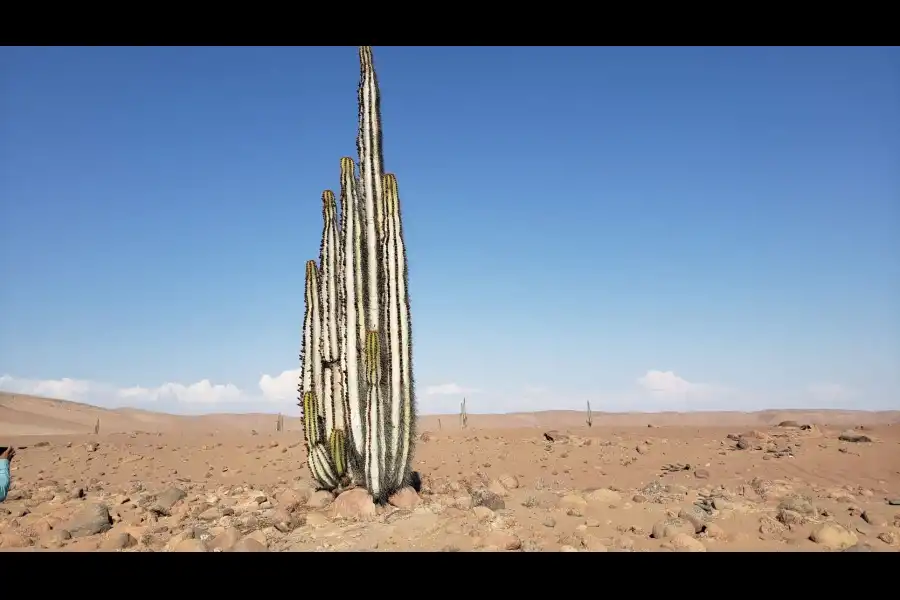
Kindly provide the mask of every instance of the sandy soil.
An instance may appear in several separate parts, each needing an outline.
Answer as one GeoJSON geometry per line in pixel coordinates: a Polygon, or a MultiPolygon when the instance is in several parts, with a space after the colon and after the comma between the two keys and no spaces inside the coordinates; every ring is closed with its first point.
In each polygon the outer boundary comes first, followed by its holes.
{"type": "Polygon", "coordinates": [[[594,426],[586,427],[583,413],[564,412],[506,415],[471,415],[464,431],[454,415],[421,418],[415,465],[423,480],[419,494],[407,489],[385,507],[374,507],[366,494],[356,489],[335,498],[310,486],[299,418],[285,417],[285,431],[275,432],[276,415],[214,415],[183,417],[127,409],[112,411],[82,404],[0,393],[0,444],[21,448],[12,464],[13,485],[7,500],[0,505],[0,550],[222,551],[345,550],[678,551],[809,550],[900,551],[900,412],[774,411],[755,413],[594,414],[594,426]],[[100,434],[92,433],[99,418],[100,434]]]}

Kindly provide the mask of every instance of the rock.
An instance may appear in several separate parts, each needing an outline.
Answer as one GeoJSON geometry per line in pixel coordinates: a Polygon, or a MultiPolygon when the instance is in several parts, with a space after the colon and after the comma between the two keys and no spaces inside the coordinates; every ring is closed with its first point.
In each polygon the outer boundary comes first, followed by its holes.
{"type": "Polygon", "coordinates": [[[886,527],[890,524],[887,519],[883,514],[869,510],[865,510],[861,515],[862,519],[874,527],[886,527]]]}
{"type": "Polygon", "coordinates": [[[215,507],[210,507],[202,512],[198,515],[198,519],[205,521],[214,521],[219,519],[222,515],[219,510],[215,507]]]}
{"type": "Polygon", "coordinates": [[[900,541],[900,536],[896,533],[892,531],[881,532],[877,537],[878,539],[888,545],[893,546],[898,545],[898,541],[900,541]]]}
{"type": "Polygon", "coordinates": [[[306,503],[308,507],[315,509],[323,508],[329,505],[334,501],[334,497],[331,492],[324,490],[320,490],[312,493],[306,503]]]}
{"type": "Polygon", "coordinates": [[[806,522],[806,518],[798,512],[782,508],[779,508],[776,517],[777,521],[789,527],[798,526],[803,524],[806,522]]]}
{"type": "Polygon", "coordinates": [[[98,503],[89,503],[72,516],[64,528],[70,533],[71,537],[75,538],[103,533],[109,530],[112,525],[112,520],[106,505],[98,503]]]}
{"type": "Polygon", "coordinates": [[[858,543],[845,549],[841,552],[872,552],[872,547],[866,544],[860,544],[858,543]]]}
{"type": "Polygon", "coordinates": [[[693,524],[687,522],[682,519],[675,518],[673,519],[667,519],[656,522],[653,526],[651,536],[656,539],[663,539],[673,537],[679,533],[685,533],[689,534],[694,533],[695,529],[693,524]]]}
{"type": "Polygon", "coordinates": [[[322,527],[330,523],[329,517],[320,512],[311,512],[306,515],[306,525],[310,526],[315,528],[322,527]]]}
{"type": "Polygon", "coordinates": [[[364,488],[354,488],[339,495],[333,502],[330,509],[332,518],[367,519],[375,516],[377,512],[372,496],[364,488]]]}
{"type": "Polygon", "coordinates": [[[569,436],[560,432],[556,430],[551,430],[544,433],[543,435],[546,440],[552,442],[565,442],[569,440],[569,436]]]}
{"type": "Polygon", "coordinates": [[[890,498],[892,499],[887,499],[887,501],[888,505],[895,506],[900,506],[900,498],[890,498]]]}
{"type": "Polygon", "coordinates": [[[473,506],[484,506],[494,511],[504,509],[505,507],[505,502],[503,498],[497,494],[485,489],[478,489],[473,491],[471,495],[473,506]]]}
{"type": "Polygon", "coordinates": [[[714,523],[710,523],[705,526],[703,530],[707,537],[711,539],[725,539],[726,535],[725,531],[718,525],[714,523]]]}
{"type": "Polygon", "coordinates": [[[521,548],[521,541],[515,535],[501,531],[493,531],[484,538],[483,543],[486,548],[495,548],[501,550],[516,550],[521,548]]]}
{"type": "Polygon", "coordinates": [[[452,505],[462,510],[467,510],[471,509],[474,505],[473,498],[468,494],[462,494],[457,496],[452,499],[452,505]]]}
{"type": "Polygon", "coordinates": [[[694,477],[698,479],[707,479],[711,476],[710,475],[709,471],[705,469],[696,469],[694,472],[694,477]]]}
{"type": "Polygon", "coordinates": [[[397,508],[410,509],[414,509],[419,504],[420,500],[419,496],[412,487],[405,487],[391,496],[389,499],[389,503],[397,508]]]}
{"type": "Polygon", "coordinates": [[[2,533],[0,536],[0,548],[23,548],[27,547],[31,544],[28,539],[16,533],[2,533]]]}
{"type": "Polygon", "coordinates": [[[594,552],[606,552],[609,550],[604,543],[598,538],[592,534],[587,534],[582,537],[582,545],[586,550],[594,552]]]}
{"type": "Polygon", "coordinates": [[[520,486],[518,479],[514,475],[508,474],[502,474],[499,478],[500,483],[508,490],[516,489],[520,486]]]}
{"type": "Polygon", "coordinates": [[[41,536],[39,542],[42,547],[51,548],[60,548],[68,540],[72,538],[69,532],[63,529],[56,529],[48,532],[41,536]]]}
{"type": "Polygon", "coordinates": [[[672,537],[670,541],[671,546],[677,551],[684,552],[705,552],[706,550],[705,546],[698,540],[686,533],[678,533],[672,537]]]}
{"type": "Polygon", "coordinates": [[[173,551],[176,552],[208,552],[208,548],[202,540],[190,538],[188,539],[184,539],[174,546],[173,551]]]}
{"type": "Polygon", "coordinates": [[[267,552],[266,546],[259,541],[251,537],[244,537],[235,544],[231,550],[233,552],[267,552]]]}
{"type": "Polygon", "coordinates": [[[650,447],[646,444],[643,443],[639,444],[635,447],[635,451],[639,454],[643,455],[648,453],[650,451],[650,447]]]}
{"type": "Polygon", "coordinates": [[[715,497],[717,498],[713,498],[712,503],[714,509],[719,511],[726,510],[734,510],[735,506],[733,502],[728,501],[723,498],[715,497]]]}
{"type": "Polygon", "coordinates": [[[186,493],[182,489],[175,487],[171,487],[158,494],[154,503],[151,507],[151,511],[164,515],[169,515],[172,508],[181,500],[186,497],[186,493]]]}
{"type": "Polygon", "coordinates": [[[809,498],[795,495],[786,497],[779,503],[778,508],[784,510],[791,511],[807,517],[814,518],[818,517],[818,510],[809,498]]]}
{"type": "Polygon", "coordinates": [[[287,489],[276,495],[276,501],[278,506],[289,512],[292,512],[304,504],[309,497],[308,493],[305,497],[299,492],[292,489],[287,489]]]}
{"type": "Polygon", "coordinates": [[[699,533],[704,529],[706,521],[708,517],[706,513],[701,508],[692,505],[681,509],[678,514],[678,518],[692,525],[694,529],[693,533],[699,533]]]}
{"type": "Polygon", "coordinates": [[[228,551],[240,540],[242,535],[238,529],[234,527],[227,527],[223,532],[219,534],[208,544],[208,548],[212,551],[228,551]]]}
{"type": "Polygon", "coordinates": [[[740,437],[737,441],[736,446],[739,449],[743,450],[751,448],[752,444],[744,437],[740,437]]]}
{"type": "Polygon", "coordinates": [[[131,547],[137,544],[137,540],[128,532],[110,532],[100,545],[100,550],[119,550],[131,547]]]}
{"type": "Polygon", "coordinates": [[[487,489],[491,492],[496,494],[500,496],[505,496],[509,495],[508,490],[497,480],[492,480],[488,485],[487,489]]]}
{"type": "Polygon", "coordinates": [[[589,492],[585,495],[585,499],[589,502],[609,505],[612,504],[619,504],[622,500],[621,495],[616,491],[606,488],[600,488],[589,492]]]}
{"type": "Polygon", "coordinates": [[[852,430],[848,430],[841,433],[838,439],[842,441],[850,442],[855,443],[865,443],[874,441],[870,437],[852,430]]]}
{"type": "Polygon", "coordinates": [[[294,527],[294,520],[291,514],[283,509],[276,509],[271,515],[270,520],[274,527],[279,531],[283,533],[289,533],[294,527]]]}
{"type": "Polygon", "coordinates": [[[558,505],[560,509],[570,516],[583,516],[585,510],[587,506],[587,501],[580,496],[573,494],[569,494],[561,498],[558,505]]]}
{"type": "Polygon", "coordinates": [[[856,534],[836,523],[823,523],[814,529],[808,538],[812,541],[831,549],[840,549],[847,548],[856,544],[858,540],[856,534]]]}
{"type": "Polygon", "coordinates": [[[788,428],[799,428],[802,426],[797,421],[791,420],[786,420],[778,423],[777,427],[788,428]]]}
{"type": "Polygon", "coordinates": [[[490,509],[484,506],[477,506],[473,508],[473,512],[479,521],[490,521],[495,517],[495,513],[490,509]]]}

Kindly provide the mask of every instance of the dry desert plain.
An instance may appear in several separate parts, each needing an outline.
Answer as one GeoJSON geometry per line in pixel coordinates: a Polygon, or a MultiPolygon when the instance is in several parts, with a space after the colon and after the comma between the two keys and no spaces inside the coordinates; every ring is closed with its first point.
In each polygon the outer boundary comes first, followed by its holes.
{"type": "Polygon", "coordinates": [[[464,431],[455,415],[421,417],[414,465],[423,480],[419,494],[407,489],[382,508],[373,505],[363,490],[352,490],[336,498],[311,486],[299,418],[285,417],[283,431],[277,433],[275,414],[178,416],[129,409],[109,410],[82,404],[20,395],[0,394],[0,444],[21,447],[12,464],[13,487],[0,508],[0,550],[124,551],[493,550],[506,551],[900,551],[900,412],[798,411],[626,414],[595,413],[593,427],[586,427],[584,413],[566,411],[503,415],[471,415],[464,431]],[[92,433],[99,418],[100,434],[92,433]]]}

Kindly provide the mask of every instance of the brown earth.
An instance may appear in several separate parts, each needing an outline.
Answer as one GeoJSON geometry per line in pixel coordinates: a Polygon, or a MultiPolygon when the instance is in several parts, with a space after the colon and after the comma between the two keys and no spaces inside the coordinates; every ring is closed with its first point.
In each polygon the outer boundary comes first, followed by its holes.
{"type": "Polygon", "coordinates": [[[124,550],[129,551],[429,550],[622,551],[835,550],[900,551],[900,411],[876,413],[822,410],[715,413],[594,414],[594,427],[586,428],[582,412],[471,416],[464,431],[455,415],[422,417],[414,465],[423,480],[419,495],[409,489],[384,507],[373,506],[366,492],[354,489],[336,498],[311,488],[299,418],[285,417],[283,432],[275,432],[276,416],[270,414],[177,416],[130,409],[108,410],[76,403],[0,393],[0,444],[20,448],[12,464],[12,489],[0,508],[0,549],[124,550]],[[99,418],[100,434],[92,434],[99,418]]]}

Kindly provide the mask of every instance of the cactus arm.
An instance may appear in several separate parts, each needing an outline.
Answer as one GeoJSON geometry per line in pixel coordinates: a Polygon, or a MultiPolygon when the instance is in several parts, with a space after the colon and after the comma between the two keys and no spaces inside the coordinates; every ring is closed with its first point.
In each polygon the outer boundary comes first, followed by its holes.
{"type": "Polygon", "coordinates": [[[340,478],[329,450],[324,443],[318,443],[310,451],[309,463],[311,472],[321,489],[332,490],[338,486],[340,478]]]}
{"type": "Polygon", "coordinates": [[[366,337],[366,345],[365,352],[367,395],[366,408],[367,424],[365,462],[366,486],[374,498],[380,501],[384,501],[385,489],[384,480],[385,432],[383,410],[382,388],[379,383],[381,379],[381,362],[379,333],[375,331],[368,331],[366,337]]]}
{"type": "Polygon", "coordinates": [[[365,228],[363,236],[365,241],[366,329],[379,331],[381,289],[379,267],[381,263],[381,229],[383,206],[381,189],[383,168],[381,154],[380,113],[378,87],[373,65],[371,48],[363,45],[359,50],[360,63],[359,104],[359,128],[357,141],[360,175],[359,192],[362,199],[365,228]]]}
{"type": "Polygon", "coordinates": [[[400,215],[399,194],[396,176],[387,173],[384,177],[383,186],[386,212],[385,223],[385,261],[387,265],[387,300],[388,308],[387,329],[390,354],[390,421],[393,486],[402,487],[408,475],[414,437],[414,395],[411,364],[412,353],[408,295],[407,290],[407,262],[400,215]]]}
{"type": "Polygon", "coordinates": [[[335,396],[336,388],[340,394],[340,378],[336,363],[339,357],[338,334],[338,311],[340,299],[338,295],[338,236],[335,198],[332,191],[326,190],[322,195],[324,225],[320,255],[321,281],[321,301],[322,331],[321,341],[322,347],[322,359],[324,363],[322,413],[325,420],[325,428],[328,433],[337,428],[343,428],[342,402],[339,395],[335,396]]]}
{"type": "MultiPolygon", "coordinates": [[[[341,189],[343,261],[343,307],[345,312],[342,353],[342,367],[346,376],[343,390],[345,417],[353,451],[357,457],[362,457],[365,450],[365,400],[364,391],[361,387],[361,350],[364,346],[365,316],[363,301],[364,297],[361,255],[362,249],[361,222],[356,189],[353,159],[344,156],[341,161],[341,189]]],[[[361,473],[354,473],[358,478],[361,473]]]]}
{"type": "Polygon", "coordinates": [[[311,390],[315,393],[315,397],[318,404],[316,413],[318,417],[322,417],[325,411],[323,398],[324,394],[323,377],[322,344],[322,324],[320,300],[319,271],[316,267],[315,261],[307,261],[307,303],[308,317],[311,322],[310,352],[308,356],[309,367],[311,374],[311,390]]]}
{"type": "Polygon", "coordinates": [[[317,301],[316,281],[317,277],[317,269],[314,261],[307,261],[306,266],[305,303],[305,311],[303,327],[303,339],[301,353],[301,382],[299,391],[302,399],[302,394],[309,391],[313,391],[313,347],[315,340],[313,329],[314,316],[313,311],[317,301]]]}

